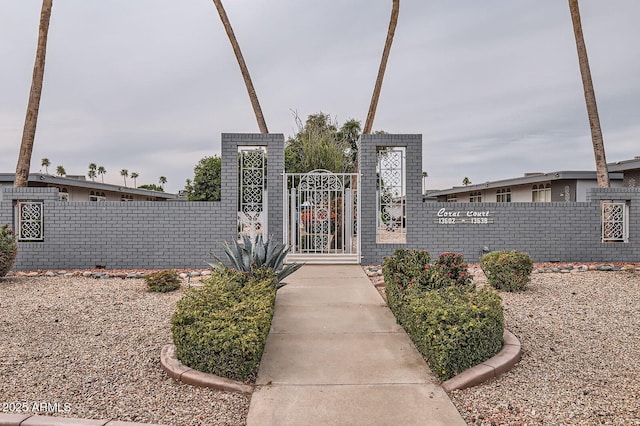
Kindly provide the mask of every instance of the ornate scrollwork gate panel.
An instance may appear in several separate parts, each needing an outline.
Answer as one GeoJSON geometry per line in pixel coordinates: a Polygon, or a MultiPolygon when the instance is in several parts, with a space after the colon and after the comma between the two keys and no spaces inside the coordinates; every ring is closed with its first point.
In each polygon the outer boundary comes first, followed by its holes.
{"type": "Polygon", "coordinates": [[[239,176],[238,225],[238,239],[242,239],[243,236],[249,236],[254,242],[258,235],[262,234],[266,239],[267,235],[267,187],[266,152],[264,147],[240,147],[238,154],[239,176]]]}
{"type": "Polygon", "coordinates": [[[302,255],[306,261],[311,256],[316,256],[315,261],[321,261],[322,257],[335,261],[358,262],[357,209],[356,205],[355,174],[338,174],[323,170],[315,170],[305,174],[287,174],[285,181],[285,197],[288,208],[288,225],[285,230],[285,241],[291,248],[291,255],[302,255]]]}

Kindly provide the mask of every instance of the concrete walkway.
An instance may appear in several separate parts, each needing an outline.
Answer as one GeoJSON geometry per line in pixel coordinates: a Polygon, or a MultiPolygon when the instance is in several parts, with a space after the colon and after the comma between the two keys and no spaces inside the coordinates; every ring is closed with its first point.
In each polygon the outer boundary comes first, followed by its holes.
{"type": "Polygon", "coordinates": [[[306,265],[286,280],[289,284],[278,291],[274,318],[259,371],[256,390],[252,397],[247,422],[247,426],[324,425],[465,425],[464,421],[423,360],[404,331],[397,325],[394,317],[359,265],[306,265]]]}

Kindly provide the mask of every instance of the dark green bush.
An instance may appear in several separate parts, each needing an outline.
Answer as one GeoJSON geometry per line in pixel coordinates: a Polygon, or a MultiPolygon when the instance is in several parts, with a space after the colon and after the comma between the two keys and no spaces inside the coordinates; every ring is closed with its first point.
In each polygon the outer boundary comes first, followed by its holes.
{"type": "Polygon", "coordinates": [[[500,296],[487,286],[481,290],[451,286],[443,289],[426,292],[420,295],[409,295],[406,300],[405,328],[418,349],[428,361],[433,370],[441,379],[445,380],[492,357],[501,350],[503,341],[503,313],[500,296]]]}
{"type": "Polygon", "coordinates": [[[502,347],[503,327],[503,312],[499,295],[490,288],[476,291],[462,255],[450,252],[442,253],[433,265],[429,265],[429,254],[425,251],[400,249],[383,262],[383,272],[388,303],[399,324],[403,326],[419,350],[439,377],[446,379],[495,355],[502,347]]]}
{"type": "Polygon", "coordinates": [[[412,287],[421,277],[426,275],[425,266],[429,265],[431,259],[428,251],[422,250],[396,249],[393,256],[384,258],[383,269],[383,274],[386,272],[394,277],[398,287],[402,290],[412,287]]]}
{"type": "Polygon", "coordinates": [[[0,277],[5,276],[11,269],[17,253],[17,245],[13,231],[9,229],[8,224],[0,226],[0,277]]]}
{"type": "Polygon", "coordinates": [[[180,287],[180,280],[175,270],[165,270],[145,275],[144,279],[147,285],[147,290],[151,292],[167,292],[175,290],[180,287]]]}
{"type": "Polygon", "coordinates": [[[443,252],[438,258],[430,269],[431,275],[432,288],[442,288],[450,286],[465,287],[472,285],[472,278],[468,271],[468,265],[461,254],[453,252],[443,252]]]}
{"type": "Polygon", "coordinates": [[[385,288],[387,299],[387,303],[401,325],[404,321],[401,308],[405,294],[408,290],[417,291],[429,282],[430,254],[424,250],[419,250],[397,249],[392,257],[385,257],[382,270],[385,282],[385,288]]]}
{"type": "Polygon", "coordinates": [[[273,272],[263,268],[251,275],[231,270],[214,272],[211,278],[203,281],[204,286],[198,289],[189,290],[179,302],[172,318],[172,333],[178,359],[185,365],[200,371],[238,380],[245,380],[255,374],[262,355],[273,315],[275,301],[277,278],[273,272]]]}
{"type": "Polygon", "coordinates": [[[430,254],[424,250],[397,249],[392,257],[384,258],[383,272],[388,303],[400,324],[404,324],[400,307],[405,293],[420,293],[450,286],[467,287],[472,285],[472,279],[468,271],[468,266],[461,254],[450,252],[442,253],[434,263],[430,265],[430,254]]]}
{"type": "Polygon", "coordinates": [[[495,251],[482,256],[480,265],[486,276],[489,284],[496,289],[508,291],[517,291],[526,290],[530,275],[533,269],[533,261],[527,253],[515,251],[495,251]]]}

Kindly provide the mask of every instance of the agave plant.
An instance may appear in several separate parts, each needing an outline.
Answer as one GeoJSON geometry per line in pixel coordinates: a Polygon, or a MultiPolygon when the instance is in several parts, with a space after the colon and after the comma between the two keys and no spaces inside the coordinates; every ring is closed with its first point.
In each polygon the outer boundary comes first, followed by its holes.
{"type": "MultiPolygon", "coordinates": [[[[227,241],[222,245],[226,256],[231,264],[233,269],[250,274],[260,268],[267,268],[272,270],[276,274],[279,288],[285,285],[282,281],[288,276],[299,269],[303,264],[296,263],[284,265],[285,258],[289,251],[289,247],[281,243],[276,243],[271,237],[266,241],[259,235],[254,244],[248,236],[244,236],[242,244],[234,240],[230,245],[227,241]]],[[[207,262],[212,268],[225,271],[226,267],[222,259],[211,252],[212,257],[219,262],[215,263],[207,262]]]]}

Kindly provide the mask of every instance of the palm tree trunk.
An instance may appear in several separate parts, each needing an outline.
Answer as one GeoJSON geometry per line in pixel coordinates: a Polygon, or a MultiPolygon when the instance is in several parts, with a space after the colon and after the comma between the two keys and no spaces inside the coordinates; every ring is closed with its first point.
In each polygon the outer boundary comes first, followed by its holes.
{"type": "Polygon", "coordinates": [[[599,118],[596,99],[592,81],[586,46],[584,40],[579,9],[578,0],[569,0],[569,5],[573,26],[584,92],[593,145],[596,167],[597,182],[599,187],[606,188],[610,186],[608,170],[602,133],[599,118]]]}
{"type": "Polygon", "coordinates": [[[374,121],[383,80],[386,67],[397,24],[399,12],[399,0],[393,0],[391,16],[386,40],[380,65],[370,105],[366,121],[363,130],[363,134],[370,134],[374,121]]]}
{"type": "Polygon", "coordinates": [[[46,49],[49,25],[53,0],[43,0],[39,28],[39,32],[36,56],[32,78],[32,82],[19,155],[17,163],[14,183],[14,187],[27,187],[32,153],[39,110],[40,101],[43,83],[45,65],[46,49]]]}
{"type": "Polygon", "coordinates": [[[213,0],[231,44],[243,77],[259,128],[261,133],[268,133],[267,127],[250,75],[240,48],[221,0],[213,0]]]}

